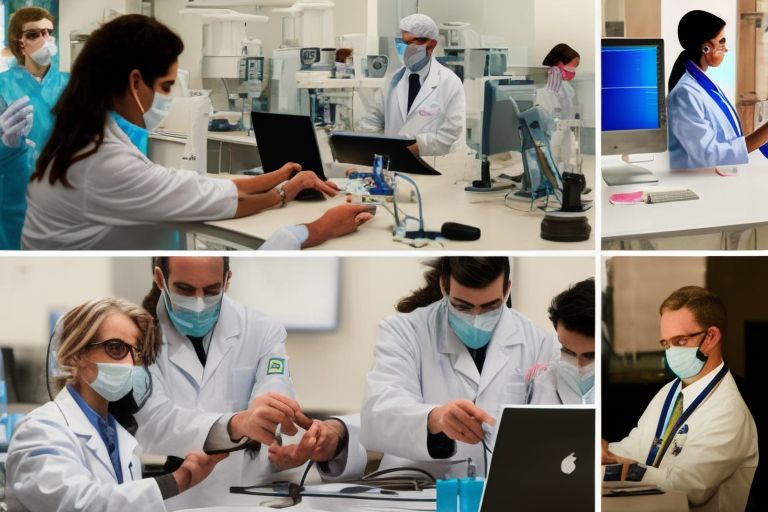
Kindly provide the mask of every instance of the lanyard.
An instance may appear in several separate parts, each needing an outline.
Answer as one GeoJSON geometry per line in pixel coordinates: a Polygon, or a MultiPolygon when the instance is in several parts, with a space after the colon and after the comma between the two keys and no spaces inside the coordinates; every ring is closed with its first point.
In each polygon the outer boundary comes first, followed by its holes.
{"type": "MultiPolygon", "coordinates": [[[[729,122],[737,136],[741,137],[743,134],[737,112],[728,99],[711,79],[697,66],[691,60],[687,60],[684,64],[687,71],[692,77],[708,94],[719,107],[729,122]]],[[[766,157],[768,157],[768,142],[760,147],[760,152],[766,157]]]]}
{"type": "Polygon", "coordinates": [[[662,447],[662,437],[666,421],[669,415],[669,410],[681,384],[681,380],[678,378],[671,388],[665,400],[663,408],[661,412],[654,439],[645,464],[652,467],[659,451],[661,451],[661,457],[663,457],[675,434],[695,410],[707,397],[719,383],[728,371],[728,366],[724,363],[722,368],[713,379],[696,398],[681,415],[670,431],[670,434],[662,447]]]}

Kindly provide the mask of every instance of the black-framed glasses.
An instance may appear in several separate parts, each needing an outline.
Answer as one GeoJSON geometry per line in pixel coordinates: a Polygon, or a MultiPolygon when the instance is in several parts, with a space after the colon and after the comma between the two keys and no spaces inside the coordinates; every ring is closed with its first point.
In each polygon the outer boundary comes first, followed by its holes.
{"type": "Polygon", "coordinates": [[[130,353],[134,362],[139,362],[141,359],[141,353],[139,349],[119,339],[109,339],[104,341],[88,343],[85,348],[102,347],[105,353],[111,358],[118,361],[122,360],[130,353]]]}
{"type": "Polygon", "coordinates": [[[688,345],[689,340],[695,337],[708,332],[708,329],[694,333],[676,336],[668,339],[663,339],[659,340],[660,345],[665,349],[672,347],[684,347],[688,345]]]}
{"type": "Polygon", "coordinates": [[[41,36],[53,36],[54,30],[53,28],[42,28],[38,29],[31,29],[23,32],[23,37],[29,40],[35,40],[41,36]]]}

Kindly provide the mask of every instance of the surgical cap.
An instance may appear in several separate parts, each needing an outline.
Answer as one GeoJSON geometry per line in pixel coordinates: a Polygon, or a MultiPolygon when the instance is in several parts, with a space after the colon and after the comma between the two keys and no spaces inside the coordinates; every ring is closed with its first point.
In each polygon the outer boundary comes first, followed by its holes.
{"type": "Polygon", "coordinates": [[[412,14],[400,20],[399,27],[401,31],[408,32],[419,38],[425,38],[435,40],[438,38],[438,28],[436,24],[429,16],[422,14],[412,14]]]}
{"type": "Polygon", "coordinates": [[[703,43],[715,37],[726,24],[724,20],[715,15],[705,11],[698,10],[694,10],[685,14],[681,19],[678,26],[678,36],[681,46],[686,50],[694,55],[700,55],[703,43]]]}

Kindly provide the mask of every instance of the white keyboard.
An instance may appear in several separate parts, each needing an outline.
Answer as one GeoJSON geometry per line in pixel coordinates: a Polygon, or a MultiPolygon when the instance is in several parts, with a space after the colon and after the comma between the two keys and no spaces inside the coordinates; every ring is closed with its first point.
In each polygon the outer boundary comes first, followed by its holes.
{"type": "Polygon", "coordinates": [[[699,197],[696,193],[689,189],[682,190],[674,190],[666,191],[648,192],[646,202],[650,204],[657,203],[682,201],[699,199],[699,197]]]}

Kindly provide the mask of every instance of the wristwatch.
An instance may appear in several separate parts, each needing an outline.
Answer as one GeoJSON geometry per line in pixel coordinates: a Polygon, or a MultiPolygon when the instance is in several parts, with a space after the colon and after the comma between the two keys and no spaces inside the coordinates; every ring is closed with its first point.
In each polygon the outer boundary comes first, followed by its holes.
{"type": "Polygon", "coordinates": [[[286,194],[283,188],[283,184],[280,184],[275,187],[275,189],[278,193],[280,198],[280,208],[284,207],[287,201],[286,196],[286,194]]]}

